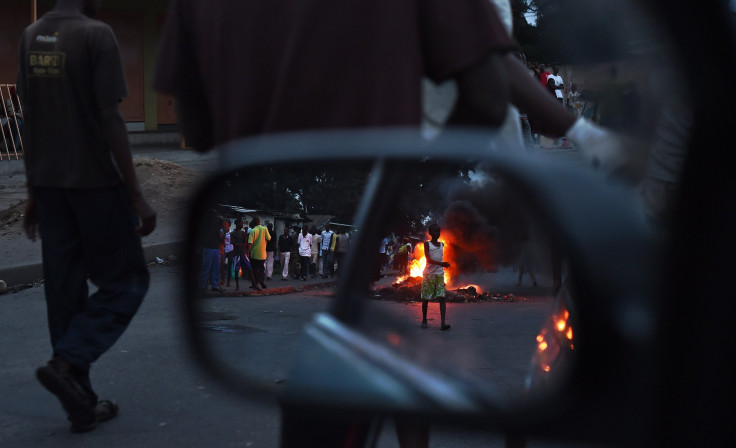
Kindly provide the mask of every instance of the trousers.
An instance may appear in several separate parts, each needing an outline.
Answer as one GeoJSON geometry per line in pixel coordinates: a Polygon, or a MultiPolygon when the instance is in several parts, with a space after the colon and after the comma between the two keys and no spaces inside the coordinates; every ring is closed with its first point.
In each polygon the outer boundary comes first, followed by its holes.
{"type": "Polygon", "coordinates": [[[83,372],[88,372],[91,364],[110,348],[125,331],[140,306],[149,286],[150,277],[145,263],[140,237],[136,230],[139,221],[126,188],[121,186],[90,189],[77,189],[34,187],[33,192],[37,202],[38,223],[41,236],[45,295],[51,344],[55,355],[61,355],[73,366],[83,372]],[[88,281],[98,289],[89,295],[88,281]]]}

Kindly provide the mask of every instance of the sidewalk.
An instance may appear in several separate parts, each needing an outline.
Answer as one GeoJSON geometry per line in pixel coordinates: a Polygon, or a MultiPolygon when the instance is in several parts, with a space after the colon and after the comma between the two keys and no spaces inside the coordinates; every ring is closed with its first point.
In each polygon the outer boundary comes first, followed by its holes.
{"type": "Polygon", "coordinates": [[[208,290],[202,294],[206,297],[230,297],[253,296],[263,296],[279,294],[284,294],[307,290],[320,289],[336,286],[338,281],[338,277],[333,277],[323,278],[319,276],[312,278],[311,276],[305,281],[289,277],[284,281],[279,274],[270,280],[266,280],[267,289],[257,290],[250,288],[251,283],[249,278],[240,278],[239,282],[240,286],[239,290],[235,290],[235,280],[231,279],[229,287],[225,285],[219,285],[225,291],[221,292],[208,290]]]}
{"type": "MultiPolygon", "coordinates": [[[[4,229],[0,235],[0,280],[4,280],[9,287],[14,285],[38,281],[43,275],[41,261],[41,245],[40,240],[33,242],[29,240],[14,225],[13,229],[4,229]]],[[[165,260],[172,254],[181,259],[180,243],[185,237],[185,206],[179,212],[159,214],[155,231],[142,239],[146,261],[153,261],[157,257],[165,260]]],[[[206,175],[217,170],[217,153],[200,154],[192,150],[184,150],[179,148],[178,144],[141,144],[131,146],[134,160],[144,158],[173,162],[202,175],[206,175]]],[[[22,160],[2,160],[0,164],[0,210],[5,210],[27,198],[25,171],[22,160]]]]}

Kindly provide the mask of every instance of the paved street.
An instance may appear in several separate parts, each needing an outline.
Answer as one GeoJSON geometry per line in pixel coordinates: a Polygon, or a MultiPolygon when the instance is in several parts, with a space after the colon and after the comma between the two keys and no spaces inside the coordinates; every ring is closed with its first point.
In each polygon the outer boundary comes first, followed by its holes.
{"type": "MultiPolygon", "coordinates": [[[[149,447],[176,446],[181,448],[207,446],[230,447],[274,447],[278,445],[278,411],[277,406],[244,401],[215,384],[195,366],[184,343],[178,298],[180,266],[152,266],[152,287],[140,311],[127,332],[94,367],[92,378],[100,397],[118,400],[122,410],[117,419],[103,424],[90,434],[70,434],[59,403],[36,382],[33,371],[46,361],[50,354],[41,286],[0,297],[0,358],[4,360],[0,405],[0,447],[51,447],[66,446],[149,447]]],[[[528,359],[528,353],[512,348],[533,335],[540,312],[544,310],[543,301],[530,300],[510,303],[448,304],[448,313],[455,328],[446,334],[435,329],[421,330],[416,326],[419,303],[375,302],[379,306],[394,314],[399,322],[406,322],[410,332],[428,331],[428,350],[438,353],[448,350],[437,345],[441,338],[456,342],[486,334],[489,349],[507,352],[506,368],[500,364],[488,379],[502,383],[505,370],[518,378],[506,378],[511,383],[517,382],[523,359],[528,359]]],[[[254,297],[207,298],[210,309],[219,308],[223,314],[250,307],[261,311],[250,324],[264,344],[254,344],[255,356],[267,361],[276,343],[291,339],[312,312],[324,309],[330,301],[330,289],[292,294],[254,297]]],[[[431,446],[460,447],[502,447],[501,437],[474,432],[433,429],[431,446]]],[[[386,422],[378,443],[379,448],[398,447],[390,422],[386,422]]],[[[265,362],[260,368],[269,379],[273,376],[265,362]]],[[[436,305],[430,312],[430,319],[436,314],[436,305]]],[[[211,331],[219,337],[227,333],[211,331]]],[[[533,446],[555,446],[546,444],[529,444],[533,446]]]]}

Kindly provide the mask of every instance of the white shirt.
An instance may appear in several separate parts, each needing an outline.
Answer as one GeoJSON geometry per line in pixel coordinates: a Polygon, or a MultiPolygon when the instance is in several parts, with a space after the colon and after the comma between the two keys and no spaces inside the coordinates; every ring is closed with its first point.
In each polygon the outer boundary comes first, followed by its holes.
{"type": "Polygon", "coordinates": [[[303,233],[299,233],[298,240],[299,249],[298,250],[300,256],[311,256],[312,235],[308,233],[305,236],[303,233]]]}
{"type": "MultiPolygon", "coordinates": [[[[431,241],[427,243],[429,249],[429,253],[425,255],[428,260],[432,260],[438,262],[443,262],[443,254],[444,244],[439,242],[439,246],[435,246],[431,241]]],[[[444,275],[444,270],[443,266],[427,262],[424,271],[423,275],[426,279],[426,277],[432,275],[444,275]]]]}
{"type": "MultiPolygon", "coordinates": [[[[554,80],[556,86],[560,86],[564,83],[560,75],[549,74],[548,78],[548,82],[550,79],[554,80]]],[[[557,98],[563,98],[563,95],[561,89],[555,89],[555,93],[557,98]]]]}

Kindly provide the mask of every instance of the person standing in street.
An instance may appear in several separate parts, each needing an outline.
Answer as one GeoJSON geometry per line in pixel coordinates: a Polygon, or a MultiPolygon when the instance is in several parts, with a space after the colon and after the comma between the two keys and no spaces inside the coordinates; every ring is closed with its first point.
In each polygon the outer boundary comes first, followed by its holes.
{"type": "MultiPolygon", "coordinates": [[[[273,273],[274,263],[274,256],[276,248],[276,239],[272,239],[266,242],[266,253],[267,255],[265,267],[266,275],[266,280],[270,281],[273,273]]],[[[273,234],[273,223],[267,222],[267,227],[269,234],[273,234]]]]}
{"type": "Polygon", "coordinates": [[[298,251],[300,259],[301,273],[301,281],[307,281],[309,274],[312,241],[312,235],[308,231],[308,227],[305,223],[302,228],[302,232],[298,235],[298,251]]]}
{"type": "Polygon", "coordinates": [[[207,292],[207,285],[209,282],[211,291],[220,292],[225,291],[219,286],[220,266],[220,249],[223,242],[222,221],[213,210],[214,217],[212,221],[212,227],[207,229],[203,238],[202,263],[200,281],[200,289],[203,294],[207,292]]]}
{"type": "Polygon", "coordinates": [[[251,221],[253,227],[248,237],[248,251],[250,255],[251,266],[254,275],[252,288],[258,290],[267,288],[265,280],[266,242],[270,240],[271,236],[266,227],[260,225],[260,219],[257,217],[251,221]]]}
{"type": "Polygon", "coordinates": [[[282,280],[284,281],[288,280],[290,259],[291,259],[291,253],[294,247],[294,242],[293,238],[290,234],[290,231],[288,227],[285,227],[283,235],[279,236],[278,243],[279,257],[281,262],[283,266],[282,273],[282,280]]]}
{"type": "Polygon", "coordinates": [[[311,264],[311,277],[314,278],[318,275],[322,276],[322,266],[320,254],[321,248],[321,234],[317,232],[317,228],[313,227],[310,232],[312,235],[312,241],[311,264]]]}
{"type": "Polygon", "coordinates": [[[150,234],[156,226],[156,214],[144,197],[135,172],[125,126],[118,103],[128,94],[118,44],[112,29],[94,18],[101,6],[100,0],[59,0],[53,9],[23,31],[19,47],[18,91],[24,114],[23,142],[28,191],[28,201],[23,223],[26,234],[35,241],[37,229],[41,237],[45,294],[52,353],[50,362],[36,370],[36,377],[45,388],[57,397],[65,411],[73,432],[87,432],[118,414],[118,405],[111,400],[99,400],[90,382],[90,368],[122,335],[135,315],[149,287],[149,275],[143,255],[140,236],[150,234]],[[89,295],[87,279],[98,289],[89,295]]]}
{"type": "Polygon", "coordinates": [[[559,74],[559,66],[553,66],[553,70],[552,74],[549,74],[547,78],[547,86],[549,90],[553,93],[558,102],[562,104],[564,100],[563,90],[565,86],[564,85],[562,77],[559,74]]]}
{"type": "Polygon", "coordinates": [[[332,231],[329,223],[326,223],[321,235],[322,271],[321,278],[327,278],[334,275],[334,260],[333,258],[335,245],[333,240],[336,234],[332,231]]]}
{"type": "Polygon", "coordinates": [[[426,263],[423,275],[421,292],[422,308],[422,315],[421,328],[428,328],[427,314],[428,310],[428,302],[436,300],[439,302],[441,322],[440,327],[441,330],[448,330],[452,327],[446,323],[446,290],[444,280],[444,268],[450,267],[450,263],[443,261],[444,245],[439,239],[441,232],[440,226],[436,224],[431,224],[427,230],[432,240],[424,242],[424,248],[426,263]]]}
{"type": "Polygon", "coordinates": [[[335,255],[336,253],[338,267],[337,274],[338,276],[343,270],[345,261],[347,253],[349,249],[350,242],[350,238],[346,230],[341,230],[337,238],[335,255]]]}
{"type": "Polygon", "coordinates": [[[231,232],[231,240],[233,247],[233,267],[235,283],[235,290],[239,292],[239,278],[242,274],[243,277],[252,277],[252,272],[249,260],[246,253],[246,244],[247,234],[243,229],[244,224],[242,218],[236,218],[234,222],[235,224],[235,230],[231,232]]]}

